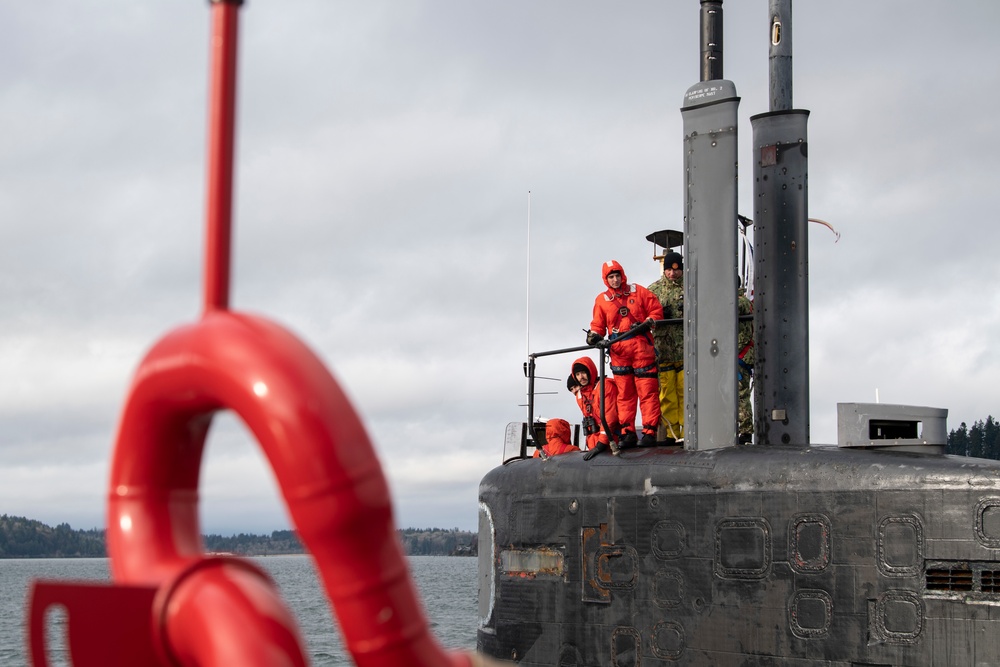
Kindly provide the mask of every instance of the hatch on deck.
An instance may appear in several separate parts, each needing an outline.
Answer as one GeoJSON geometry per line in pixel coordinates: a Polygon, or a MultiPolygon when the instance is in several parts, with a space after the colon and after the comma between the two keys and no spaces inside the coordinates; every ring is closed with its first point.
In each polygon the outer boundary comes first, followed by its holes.
{"type": "Polygon", "coordinates": [[[917,406],[859,403],[838,403],[838,443],[839,447],[891,448],[895,451],[903,451],[936,454],[943,454],[947,443],[947,409],[917,406]]]}

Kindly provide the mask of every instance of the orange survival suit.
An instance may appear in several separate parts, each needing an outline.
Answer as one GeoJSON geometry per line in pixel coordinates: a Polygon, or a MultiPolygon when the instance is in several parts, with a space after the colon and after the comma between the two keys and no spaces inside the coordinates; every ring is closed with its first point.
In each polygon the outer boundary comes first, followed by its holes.
{"type": "MultiPolygon", "coordinates": [[[[655,440],[660,418],[660,406],[655,351],[650,333],[645,333],[614,344],[610,348],[610,364],[618,390],[617,405],[623,440],[631,434],[634,438],[637,399],[642,418],[642,432],[655,440]]],[[[659,299],[646,288],[637,284],[629,284],[622,266],[616,260],[609,260],[602,265],[602,277],[608,290],[599,294],[595,299],[590,330],[599,336],[622,334],[649,318],[663,320],[663,311],[659,299]],[[621,273],[621,286],[616,290],[611,290],[607,276],[614,272],[621,273]]]]}
{"type": "MultiPolygon", "coordinates": [[[[599,378],[596,365],[590,357],[581,357],[573,362],[572,371],[574,375],[579,370],[587,371],[589,378],[588,384],[580,386],[580,390],[575,396],[584,418],[583,425],[588,450],[593,449],[599,442],[608,445],[610,441],[600,418],[600,401],[599,378]]],[[[605,389],[605,409],[604,416],[608,427],[616,437],[620,427],[618,418],[617,405],[617,386],[612,378],[605,377],[604,381],[605,389]]]]}
{"type": "MultiPolygon", "coordinates": [[[[546,443],[542,448],[547,456],[553,456],[580,451],[579,448],[571,444],[571,435],[569,423],[565,420],[556,418],[547,420],[545,429],[546,439],[546,443]]],[[[540,451],[536,449],[533,457],[540,457],[540,451]]]]}

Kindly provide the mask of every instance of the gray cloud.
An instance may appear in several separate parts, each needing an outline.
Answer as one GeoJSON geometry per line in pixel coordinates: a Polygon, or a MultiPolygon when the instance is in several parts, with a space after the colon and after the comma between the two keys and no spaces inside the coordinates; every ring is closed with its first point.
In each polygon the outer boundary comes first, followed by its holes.
{"type": "MultiPolygon", "coordinates": [[[[247,3],[242,12],[233,305],[283,322],[318,352],[353,397],[388,473],[400,525],[474,528],[478,480],[502,458],[503,426],[523,417],[526,330],[532,351],[581,343],[605,258],[619,259],[633,281],[647,284],[658,277],[645,234],[683,223],[680,99],[698,77],[698,3],[511,2],[486,6],[438,1],[342,3],[299,1],[247,3]],[[530,308],[525,308],[528,190],[531,194],[530,308]]],[[[57,10],[43,2],[0,7],[0,123],[0,275],[0,511],[83,527],[101,525],[114,426],[133,371],[147,348],[172,327],[197,319],[200,308],[208,17],[205,4],[82,0],[57,10]]],[[[836,441],[836,402],[875,400],[949,407],[951,427],[993,414],[998,361],[989,343],[1000,338],[996,261],[1000,134],[991,114],[997,103],[1000,6],[981,0],[960,13],[936,11],[930,3],[849,1],[795,6],[795,98],[810,116],[810,214],[833,223],[842,239],[815,225],[810,237],[813,442],[836,441]]],[[[266,464],[237,419],[225,415],[213,429],[203,472],[203,523],[212,532],[280,529],[288,522],[266,464]]],[[[741,94],[740,210],[753,215],[749,116],[766,110],[766,2],[726,3],[726,73],[741,94]]],[[[538,413],[576,420],[577,408],[560,382],[541,383],[538,413]]],[[[564,379],[570,358],[540,362],[539,374],[564,379]]]]}

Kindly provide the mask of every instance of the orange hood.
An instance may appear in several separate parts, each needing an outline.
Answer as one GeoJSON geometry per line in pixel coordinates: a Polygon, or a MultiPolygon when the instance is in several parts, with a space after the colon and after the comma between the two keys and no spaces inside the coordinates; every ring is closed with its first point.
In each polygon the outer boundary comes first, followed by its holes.
{"type": "Polygon", "coordinates": [[[574,361],[572,367],[572,371],[575,377],[575,375],[578,365],[584,366],[589,374],[590,380],[587,386],[588,389],[596,386],[599,379],[595,362],[588,356],[584,356],[574,361]]]}
{"type": "Polygon", "coordinates": [[[608,274],[616,271],[621,273],[622,279],[622,288],[629,282],[623,268],[616,260],[608,260],[602,264],[602,277],[605,285],[610,289],[610,285],[608,285],[608,274]]]}
{"type": "Polygon", "coordinates": [[[546,442],[551,445],[557,443],[565,445],[571,444],[571,436],[569,423],[566,420],[558,418],[553,418],[546,421],[546,442]]]}

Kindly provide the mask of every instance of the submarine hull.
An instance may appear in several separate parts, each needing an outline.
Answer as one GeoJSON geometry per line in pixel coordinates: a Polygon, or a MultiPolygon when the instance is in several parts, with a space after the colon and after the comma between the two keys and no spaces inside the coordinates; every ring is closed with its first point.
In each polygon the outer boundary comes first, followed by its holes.
{"type": "Polygon", "coordinates": [[[820,447],[771,447],[691,451],[670,447],[627,450],[620,456],[601,455],[588,462],[579,454],[513,461],[491,471],[480,484],[478,650],[523,665],[597,666],[680,665],[987,665],[1000,660],[1000,462],[929,454],[820,447]]]}

